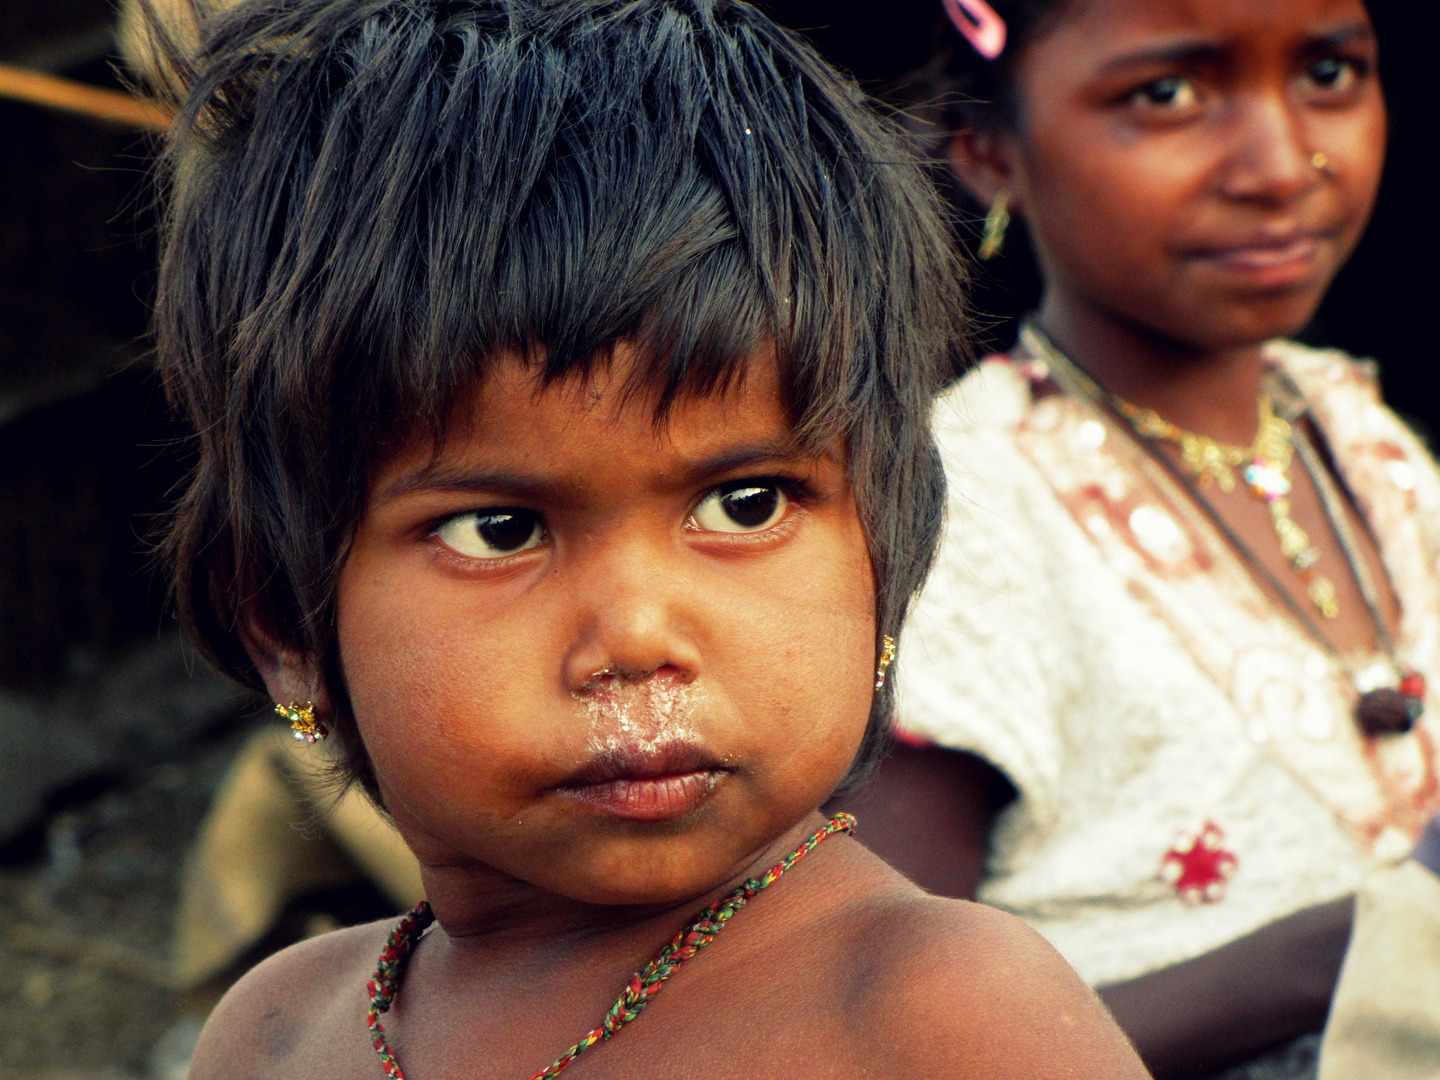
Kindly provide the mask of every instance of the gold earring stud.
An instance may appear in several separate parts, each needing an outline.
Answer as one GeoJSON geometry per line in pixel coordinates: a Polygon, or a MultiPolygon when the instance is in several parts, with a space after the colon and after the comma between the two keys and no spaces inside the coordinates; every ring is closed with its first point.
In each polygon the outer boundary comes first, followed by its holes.
{"type": "Polygon", "coordinates": [[[1008,189],[1002,188],[994,197],[987,213],[983,227],[981,243],[977,253],[979,260],[990,261],[999,255],[1002,251],[1011,217],[1010,209],[1012,197],[1008,189]]]}
{"type": "Polygon", "coordinates": [[[885,684],[888,669],[894,661],[897,651],[896,640],[887,634],[882,640],[882,650],[878,667],[875,689],[882,689],[885,684]]]}
{"type": "Polygon", "coordinates": [[[328,737],[329,729],[323,721],[316,718],[314,704],[308,701],[287,704],[276,703],[275,712],[289,721],[296,739],[311,744],[322,741],[328,737]]]}

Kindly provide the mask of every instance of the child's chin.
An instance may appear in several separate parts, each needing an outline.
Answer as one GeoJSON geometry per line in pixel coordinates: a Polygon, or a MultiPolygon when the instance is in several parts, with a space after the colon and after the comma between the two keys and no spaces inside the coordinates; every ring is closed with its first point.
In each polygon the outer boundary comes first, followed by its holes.
{"type": "Polygon", "coordinates": [[[691,901],[724,886],[744,870],[769,838],[762,836],[750,842],[741,833],[700,813],[656,823],[631,824],[606,836],[599,837],[560,866],[547,867],[561,872],[544,874],[535,884],[579,902],[608,905],[665,905],[691,901]]]}

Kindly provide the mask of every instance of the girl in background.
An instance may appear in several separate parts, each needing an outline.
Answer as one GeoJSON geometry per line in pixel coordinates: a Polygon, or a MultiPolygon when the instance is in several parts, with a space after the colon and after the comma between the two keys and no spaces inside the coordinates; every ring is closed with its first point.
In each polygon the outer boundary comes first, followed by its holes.
{"type": "Polygon", "coordinates": [[[973,895],[1026,917],[1095,985],[1159,1077],[1201,1076],[1266,1055],[1250,1075],[1308,1075],[1321,1029],[1349,933],[1353,895],[1371,859],[1405,852],[1440,801],[1430,678],[1440,676],[1440,474],[1424,448],[1380,402],[1373,366],[1284,342],[1303,328],[1365,228],[1381,173],[1387,126],[1374,32],[1361,0],[1015,0],[946,3],[958,34],[919,83],[925,96],[949,95],[947,160],[962,185],[988,212],[981,257],[998,253],[1010,218],[1024,220],[1044,278],[1043,302],[1011,352],[979,365],[941,406],[938,430],[952,491],[941,563],[914,612],[900,680],[900,721],[910,740],[854,805],[866,807],[869,843],[922,884],[950,895],[973,895]]]}

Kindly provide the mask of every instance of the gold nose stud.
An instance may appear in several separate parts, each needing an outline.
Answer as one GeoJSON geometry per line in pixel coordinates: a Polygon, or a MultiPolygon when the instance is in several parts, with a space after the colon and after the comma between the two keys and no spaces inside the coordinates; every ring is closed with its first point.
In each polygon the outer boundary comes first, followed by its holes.
{"type": "Polygon", "coordinates": [[[1318,151],[1313,153],[1310,159],[1310,164],[1317,170],[1329,175],[1334,175],[1334,170],[1327,155],[1318,151]]]}

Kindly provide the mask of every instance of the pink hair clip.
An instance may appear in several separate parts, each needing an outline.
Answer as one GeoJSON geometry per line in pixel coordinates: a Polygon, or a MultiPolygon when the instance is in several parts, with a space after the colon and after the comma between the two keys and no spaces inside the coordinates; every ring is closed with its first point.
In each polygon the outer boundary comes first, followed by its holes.
{"type": "Polygon", "coordinates": [[[1006,43],[1007,29],[1004,19],[984,0],[941,0],[947,15],[956,28],[985,60],[995,60],[1002,52],[1006,43]]]}

